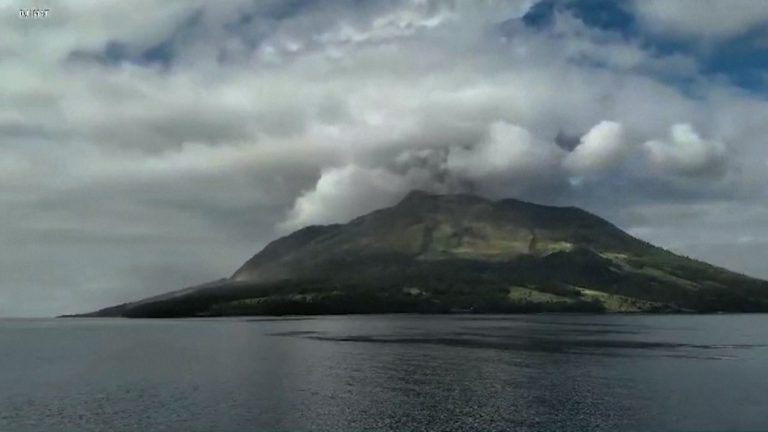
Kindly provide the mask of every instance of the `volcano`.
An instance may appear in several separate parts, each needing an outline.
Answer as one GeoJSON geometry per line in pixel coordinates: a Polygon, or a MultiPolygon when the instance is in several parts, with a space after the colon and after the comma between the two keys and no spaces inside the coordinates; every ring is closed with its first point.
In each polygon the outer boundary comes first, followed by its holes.
{"type": "Polygon", "coordinates": [[[441,195],[414,190],[396,205],[366,214],[344,224],[306,227],[272,242],[242,265],[231,277],[78,316],[169,317],[255,315],[374,313],[416,312],[421,313],[473,312],[478,313],[566,312],[751,312],[768,310],[768,283],[673,253],[636,238],[603,219],[580,208],[546,206],[513,199],[494,201],[477,196],[460,194],[441,195]]]}

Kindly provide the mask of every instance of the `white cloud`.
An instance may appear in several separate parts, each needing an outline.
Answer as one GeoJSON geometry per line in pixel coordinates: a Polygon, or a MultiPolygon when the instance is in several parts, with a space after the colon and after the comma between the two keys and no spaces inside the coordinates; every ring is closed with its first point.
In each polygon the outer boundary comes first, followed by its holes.
{"type": "Polygon", "coordinates": [[[746,33],[755,27],[768,25],[768,5],[765,1],[745,0],[732,0],[726,1],[708,0],[634,0],[633,4],[641,21],[648,29],[657,32],[691,38],[702,37],[706,39],[716,39],[734,37],[746,33]]]}
{"type": "Polygon", "coordinates": [[[516,125],[501,121],[491,124],[488,139],[470,148],[457,147],[450,150],[446,163],[448,169],[460,175],[475,179],[487,177],[514,177],[522,179],[535,178],[541,175],[547,176],[554,174],[550,171],[556,166],[559,156],[562,151],[551,143],[540,141],[524,128],[516,125]]]}
{"type": "Polygon", "coordinates": [[[600,173],[613,169],[622,162],[628,151],[628,146],[623,126],[619,123],[608,121],[602,121],[591,129],[587,134],[582,137],[578,145],[563,161],[564,167],[575,175],[586,175],[600,173]]]}
{"type": "Polygon", "coordinates": [[[351,165],[324,170],[314,188],[303,193],[297,199],[286,220],[279,227],[284,231],[291,231],[307,225],[345,222],[355,217],[369,212],[388,204],[392,204],[410,188],[404,178],[383,169],[369,169],[351,165]]]}
{"type": "Polygon", "coordinates": [[[727,150],[724,144],[717,140],[703,140],[690,124],[676,124],[671,127],[668,139],[664,140],[651,140],[644,144],[651,162],[654,167],[668,174],[684,176],[719,177],[723,175],[727,161],[727,150]]]}

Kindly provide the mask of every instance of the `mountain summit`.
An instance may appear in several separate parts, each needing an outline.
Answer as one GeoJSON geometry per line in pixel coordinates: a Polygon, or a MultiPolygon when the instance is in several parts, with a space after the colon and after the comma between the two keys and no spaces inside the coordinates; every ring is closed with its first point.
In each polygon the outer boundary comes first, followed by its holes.
{"type": "Polygon", "coordinates": [[[600,253],[616,252],[649,247],[599,217],[576,208],[548,207],[510,199],[494,202],[473,195],[436,195],[414,190],[397,205],[362,216],[344,225],[310,226],[271,243],[241,267],[232,277],[235,281],[264,281],[293,277],[297,275],[308,276],[323,268],[335,268],[334,264],[351,261],[375,261],[380,266],[383,260],[408,260],[416,263],[461,260],[495,263],[512,262],[524,256],[543,257],[556,252],[570,251],[577,247],[586,247],[600,253]]]}
{"type": "Polygon", "coordinates": [[[545,206],[512,199],[493,201],[472,195],[440,195],[414,190],[396,205],[361,216],[345,224],[307,227],[274,241],[240,267],[230,278],[95,312],[87,316],[148,317],[218,315],[458,311],[491,312],[564,311],[768,311],[768,282],[754,279],[672,253],[633,237],[609,222],[580,208],[545,206]]]}

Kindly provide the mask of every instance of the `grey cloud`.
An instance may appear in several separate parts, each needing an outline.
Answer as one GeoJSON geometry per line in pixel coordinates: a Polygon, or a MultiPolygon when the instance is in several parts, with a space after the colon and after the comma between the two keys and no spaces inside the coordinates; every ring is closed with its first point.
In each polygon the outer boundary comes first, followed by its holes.
{"type": "Polygon", "coordinates": [[[720,177],[725,173],[727,162],[727,149],[723,143],[715,140],[703,140],[690,124],[676,124],[671,127],[668,139],[647,141],[644,145],[648,152],[651,163],[664,173],[687,176],[720,177]]]}

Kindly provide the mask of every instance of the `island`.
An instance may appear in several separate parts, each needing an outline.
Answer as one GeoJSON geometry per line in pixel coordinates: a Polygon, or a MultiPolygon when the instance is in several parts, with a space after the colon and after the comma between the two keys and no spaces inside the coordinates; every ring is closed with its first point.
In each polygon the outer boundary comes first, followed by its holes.
{"type": "Polygon", "coordinates": [[[395,205],[364,215],[344,224],[306,227],[274,241],[242,265],[231,277],[75,316],[144,318],[220,316],[394,313],[649,312],[768,312],[768,283],[671,252],[634,237],[604,219],[579,208],[547,206],[514,199],[492,200],[468,194],[436,194],[415,190],[395,205]]]}

